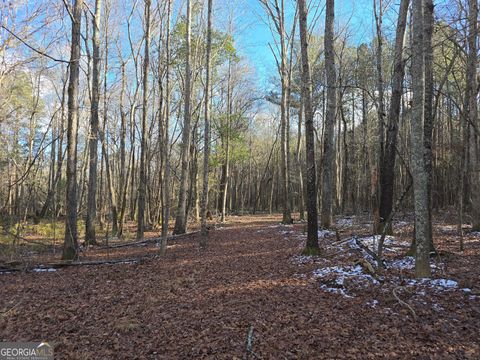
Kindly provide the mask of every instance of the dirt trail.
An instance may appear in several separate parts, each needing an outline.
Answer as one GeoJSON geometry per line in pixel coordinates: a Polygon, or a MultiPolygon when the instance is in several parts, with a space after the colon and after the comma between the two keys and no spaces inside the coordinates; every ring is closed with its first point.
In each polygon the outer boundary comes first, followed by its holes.
{"type": "MultiPolygon", "coordinates": [[[[408,312],[391,297],[377,290],[365,291],[349,298],[322,290],[311,274],[319,266],[314,261],[301,264],[291,259],[299,252],[303,224],[290,227],[277,226],[279,217],[258,217],[232,218],[230,227],[212,230],[207,251],[200,251],[195,237],[171,241],[166,258],[153,258],[140,263],[64,268],[54,272],[0,275],[0,338],[4,341],[43,340],[55,343],[56,358],[75,359],[221,359],[246,358],[247,334],[253,326],[252,353],[248,359],[324,359],[341,358],[358,359],[389,358],[480,359],[478,325],[480,321],[479,300],[468,300],[461,292],[437,294],[435,299],[446,311],[434,311],[430,306],[416,308],[420,321],[412,321],[408,312]],[[368,305],[374,296],[380,302],[375,308],[368,305]]],[[[130,257],[140,254],[154,254],[156,250],[152,244],[139,248],[123,249],[115,254],[130,257]]],[[[478,252],[471,261],[478,261],[478,252]]]]}

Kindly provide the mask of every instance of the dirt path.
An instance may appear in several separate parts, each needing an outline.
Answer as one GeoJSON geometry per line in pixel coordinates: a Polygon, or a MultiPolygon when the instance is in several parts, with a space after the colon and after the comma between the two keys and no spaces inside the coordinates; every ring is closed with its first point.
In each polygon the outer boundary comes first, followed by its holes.
{"type": "MultiPolygon", "coordinates": [[[[389,358],[480,359],[479,326],[480,318],[478,299],[469,300],[462,292],[437,293],[435,301],[443,306],[444,311],[435,311],[428,305],[416,308],[419,321],[412,321],[408,310],[399,305],[390,293],[383,293],[378,289],[369,289],[351,298],[324,291],[310,274],[319,265],[314,262],[300,264],[291,258],[299,252],[302,224],[291,227],[276,226],[279,218],[269,217],[232,219],[232,227],[212,231],[208,250],[201,252],[197,246],[197,239],[193,238],[171,242],[166,259],[156,258],[141,263],[67,268],[50,273],[0,274],[0,337],[3,341],[42,340],[54,342],[57,358],[80,359],[194,359],[199,358],[222,359],[245,358],[248,330],[253,327],[252,359],[322,359],[341,358],[358,359],[389,358]],[[380,303],[375,307],[368,305],[374,296],[380,303]]],[[[154,253],[155,246],[147,246],[130,252],[154,253]]],[[[131,257],[128,249],[122,249],[122,254],[131,257]]]]}

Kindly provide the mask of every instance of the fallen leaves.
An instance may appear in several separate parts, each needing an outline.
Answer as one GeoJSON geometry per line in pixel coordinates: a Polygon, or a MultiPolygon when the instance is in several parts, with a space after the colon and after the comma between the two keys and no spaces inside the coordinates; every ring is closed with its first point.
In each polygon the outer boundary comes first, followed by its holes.
{"type": "MultiPolygon", "coordinates": [[[[0,275],[2,290],[0,309],[9,310],[13,305],[19,304],[1,319],[0,336],[2,340],[27,340],[43,338],[56,343],[55,351],[58,358],[79,359],[198,359],[245,359],[249,329],[254,328],[251,349],[260,359],[334,358],[339,359],[411,358],[420,357],[445,359],[454,358],[479,359],[478,324],[480,320],[479,299],[460,289],[464,286],[478,292],[480,247],[469,248],[467,257],[455,252],[446,240],[438,245],[455,254],[446,260],[443,278],[458,280],[458,289],[435,291],[421,284],[408,284],[413,269],[403,267],[398,263],[385,271],[397,273],[402,284],[411,287],[412,292],[402,291],[397,295],[411,305],[418,317],[418,322],[407,321],[413,317],[408,308],[398,303],[389,287],[369,281],[363,287],[356,287],[350,276],[344,276],[353,297],[347,298],[323,290],[312,274],[315,269],[330,267],[354,267],[355,256],[350,252],[339,252],[339,245],[328,247],[329,242],[335,243],[336,236],[327,236],[321,240],[327,254],[322,258],[300,257],[299,245],[302,240],[302,225],[286,226],[278,225],[279,217],[238,217],[220,231],[211,231],[208,249],[199,252],[197,240],[187,237],[172,240],[166,258],[152,257],[158,251],[154,245],[108,249],[111,259],[146,257],[140,264],[99,265],[62,268],[55,272],[25,273],[0,275]]],[[[88,250],[91,261],[107,257],[106,249],[88,250]]],[[[350,217],[342,231],[348,233],[350,224],[362,223],[350,217]]],[[[390,252],[386,261],[400,260],[399,252],[390,252]]]]}

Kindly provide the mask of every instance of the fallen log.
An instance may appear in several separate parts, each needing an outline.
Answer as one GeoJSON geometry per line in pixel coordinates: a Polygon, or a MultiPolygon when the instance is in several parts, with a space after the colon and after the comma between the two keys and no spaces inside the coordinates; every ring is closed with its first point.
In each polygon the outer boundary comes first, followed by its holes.
{"type": "MultiPolygon", "coordinates": [[[[161,241],[162,237],[157,237],[153,238],[145,239],[142,240],[131,242],[115,244],[102,246],[99,246],[98,249],[109,249],[127,247],[134,246],[138,246],[146,244],[157,243],[161,241]]],[[[168,236],[167,240],[173,240],[178,239],[192,235],[199,234],[199,230],[194,232],[187,233],[183,234],[173,235],[168,236]]]]}
{"type": "Polygon", "coordinates": [[[34,271],[39,272],[45,271],[48,272],[48,269],[57,269],[66,267],[79,266],[89,266],[104,265],[125,263],[127,264],[129,263],[138,264],[147,259],[152,258],[152,256],[146,256],[138,258],[116,259],[95,260],[77,261],[65,261],[32,265],[27,265],[19,266],[8,268],[0,266],[0,273],[19,272],[30,272],[34,271]]]}

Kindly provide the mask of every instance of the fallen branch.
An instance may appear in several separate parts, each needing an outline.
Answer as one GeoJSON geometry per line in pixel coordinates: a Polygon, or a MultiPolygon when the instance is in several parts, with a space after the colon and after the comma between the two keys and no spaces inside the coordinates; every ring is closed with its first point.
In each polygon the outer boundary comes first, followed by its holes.
{"type": "Polygon", "coordinates": [[[39,265],[21,266],[14,267],[8,268],[0,268],[0,273],[13,272],[30,271],[34,271],[37,269],[57,269],[66,267],[79,266],[90,266],[103,265],[125,263],[133,263],[137,264],[146,259],[151,258],[151,256],[146,256],[139,258],[117,259],[96,260],[86,261],[69,261],[49,263],[39,265]]]}
{"type": "Polygon", "coordinates": [[[407,303],[399,298],[398,293],[397,295],[397,290],[403,288],[400,286],[395,288],[394,288],[392,292],[396,300],[402,305],[408,308],[412,314],[414,318],[415,321],[418,320],[418,317],[416,313],[412,307],[407,303]]]}
{"type": "MultiPolygon", "coordinates": [[[[134,246],[138,246],[146,244],[155,243],[153,244],[158,243],[161,241],[162,237],[154,237],[156,238],[151,238],[138,241],[124,243],[108,245],[103,246],[99,246],[98,249],[117,248],[127,247],[134,246]]],[[[188,233],[176,235],[170,235],[167,239],[168,241],[178,239],[192,235],[194,235],[200,233],[198,230],[197,231],[188,233]]]]}
{"type": "Polygon", "coordinates": [[[22,303],[22,300],[21,300],[15,304],[15,305],[8,309],[0,312],[0,316],[3,317],[4,317],[11,311],[17,307],[22,303]]]}
{"type": "Polygon", "coordinates": [[[250,355],[253,355],[254,358],[260,358],[253,350],[253,342],[254,338],[253,333],[254,333],[254,329],[253,325],[251,326],[250,327],[247,336],[246,350],[246,354],[245,359],[248,360],[250,357],[250,355]]]}
{"type": "Polygon", "coordinates": [[[378,249],[376,259],[380,269],[380,264],[383,263],[382,256],[383,258],[383,250],[386,233],[392,221],[394,216],[405,197],[410,190],[413,184],[413,179],[410,174],[410,181],[408,185],[405,189],[400,198],[396,202],[385,223],[383,229],[378,245],[378,249]]]}

